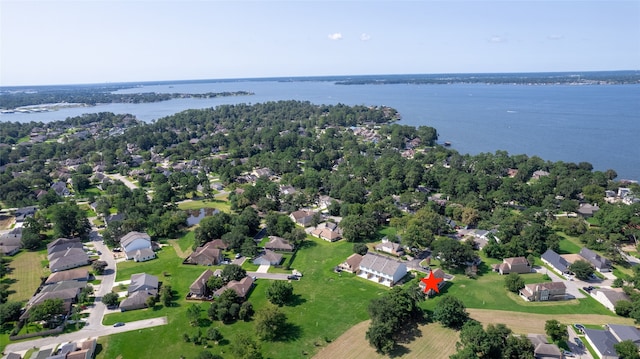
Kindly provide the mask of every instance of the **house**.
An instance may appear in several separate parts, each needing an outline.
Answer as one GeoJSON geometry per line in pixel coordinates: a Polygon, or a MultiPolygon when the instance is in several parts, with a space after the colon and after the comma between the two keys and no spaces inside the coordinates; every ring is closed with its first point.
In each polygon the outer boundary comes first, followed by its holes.
{"type": "Polygon", "coordinates": [[[351,273],[355,273],[359,270],[359,266],[362,260],[363,256],[359,254],[355,253],[354,253],[346,259],[346,261],[342,263],[338,266],[341,270],[346,271],[351,273]]]}
{"type": "Polygon", "coordinates": [[[255,177],[259,178],[263,177],[267,177],[267,178],[273,175],[273,171],[271,169],[267,168],[262,168],[258,169],[255,169],[252,173],[255,177]]]}
{"type": "Polygon", "coordinates": [[[70,195],[70,191],[67,187],[66,183],[61,181],[59,181],[52,184],[51,187],[58,196],[65,197],[70,195]]]}
{"type": "Polygon", "coordinates": [[[49,268],[51,272],[56,272],[83,266],[88,265],[90,262],[89,258],[87,254],[84,250],[80,248],[73,247],[64,251],[60,251],[52,253],[49,257],[49,268]]]}
{"type": "Polygon", "coordinates": [[[624,300],[631,301],[630,297],[620,288],[613,288],[609,289],[603,288],[599,288],[592,291],[591,293],[594,298],[610,310],[615,312],[615,306],[620,300],[624,300]]]}
{"type": "Polygon", "coordinates": [[[498,272],[502,275],[512,273],[527,273],[531,272],[531,267],[528,261],[525,257],[512,257],[510,258],[504,258],[502,263],[494,267],[494,270],[498,272]]]}
{"type": "Polygon", "coordinates": [[[214,296],[218,297],[222,295],[226,290],[230,289],[235,291],[239,298],[246,298],[250,291],[253,286],[254,282],[253,277],[247,276],[239,281],[234,280],[230,281],[227,285],[215,291],[214,296]]]}
{"type": "Polygon", "coordinates": [[[71,248],[78,248],[82,250],[83,246],[81,242],[80,239],[76,238],[69,239],[65,238],[59,238],[47,244],[47,251],[49,256],[56,252],[65,251],[71,248]]]}
{"type": "Polygon", "coordinates": [[[37,207],[35,206],[27,206],[29,207],[25,207],[17,209],[14,214],[16,223],[24,222],[28,217],[32,217],[34,216],[36,211],[37,211],[37,207]]]}
{"type": "Polygon", "coordinates": [[[312,224],[314,216],[315,216],[315,212],[311,211],[303,210],[299,210],[291,213],[289,217],[297,224],[306,227],[310,226],[312,224]]]}
{"type": "Polygon", "coordinates": [[[358,276],[386,286],[392,286],[404,277],[407,273],[407,268],[405,264],[384,256],[376,255],[377,254],[367,253],[362,259],[359,266],[359,272],[358,276]]]}
{"type": "Polygon", "coordinates": [[[282,251],[291,252],[294,250],[294,246],[288,242],[288,241],[283,238],[275,236],[269,236],[269,242],[265,244],[264,248],[269,250],[276,251],[282,251]]]}
{"type": "MultiPolygon", "coordinates": [[[[442,269],[438,268],[435,268],[437,269],[432,270],[428,276],[434,276],[435,278],[439,278],[443,280],[438,283],[438,290],[441,290],[446,284],[446,277],[445,273],[442,269]]],[[[429,291],[425,292],[426,286],[425,282],[419,281],[418,285],[422,291],[423,292],[428,296],[431,296],[436,294],[436,293],[433,289],[429,289],[429,291]]]]}
{"type": "Polygon", "coordinates": [[[579,214],[583,217],[587,218],[592,217],[599,209],[599,205],[595,204],[582,203],[577,210],[578,214],[579,214]]]}
{"type": "MultiPolygon", "coordinates": [[[[217,248],[223,250],[223,251],[228,249],[228,245],[222,240],[220,239],[216,239],[210,242],[209,242],[211,247],[213,248],[217,248]]],[[[215,215],[215,212],[214,213],[215,215]]]]}
{"type": "Polygon", "coordinates": [[[404,255],[404,252],[402,246],[398,243],[392,242],[386,237],[384,237],[381,243],[375,246],[376,250],[391,254],[396,256],[400,256],[404,255]]]}
{"type": "Polygon", "coordinates": [[[196,248],[196,250],[185,260],[185,264],[190,264],[205,265],[209,266],[214,265],[218,265],[223,261],[224,257],[223,253],[221,249],[215,247],[215,243],[211,242],[208,242],[204,245],[196,248]]]}
{"type": "Polygon", "coordinates": [[[54,284],[59,282],[68,281],[82,281],[87,282],[90,276],[88,270],[84,268],[79,268],[53,273],[49,276],[45,282],[45,285],[54,284]]]}
{"type": "Polygon", "coordinates": [[[541,177],[545,177],[550,175],[550,173],[546,171],[542,170],[538,170],[533,173],[531,178],[534,179],[540,179],[541,177]]]}
{"type": "Polygon", "coordinates": [[[120,240],[120,245],[122,249],[126,255],[126,260],[135,259],[138,250],[145,249],[152,249],[151,239],[149,235],[145,233],[138,232],[132,231],[123,236],[120,240]]]}
{"type": "Polygon", "coordinates": [[[603,359],[618,359],[619,357],[616,352],[614,346],[618,341],[614,335],[610,331],[606,330],[601,330],[584,328],[585,338],[594,350],[599,357],[603,359]]]}
{"type": "Polygon", "coordinates": [[[20,228],[15,228],[9,232],[4,234],[0,236],[0,252],[4,255],[11,256],[15,254],[21,249],[22,245],[22,228],[18,227],[20,228]]]}
{"type": "Polygon", "coordinates": [[[261,255],[253,260],[253,264],[260,265],[278,265],[281,263],[283,256],[270,250],[265,250],[261,255]]]}
{"type": "Polygon", "coordinates": [[[11,352],[7,354],[6,359],[22,359],[22,356],[20,354],[12,352],[11,352]]]}
{"type": "Polygon", "coordinates": [[[524,288],[520,290],[520,296],[529,301],[545,301],[562,300],[566,299],[566,285],[562,282],[546,282],[542,283],[527,284],[524,288]]]}
{"type": "Polygon", "coordinates": [[[548,343],[546,335],[540,334],[528,334],[527,337],[531,342],[534,348],[534,357],[537,359],[562,359],[563,357],[562,353],[557,345],[548,343]]]}
{"type": "Polygon", "coordinates": [[[148,298],[154,295],[144,291],[139,291],[131,294],[126,298],[122,300],[119,306],[120,310],[123,311],[141,309],[146,307],[148,298]]]}
{"type": "Polygon", "coordinates": [[[337,241],[342,238],[342,231],[336,223],[330,222],[322,222],[310,233],[314,236],[321,239],[331,242],[337,241]]]}
{"type": "Polygon", "coordinates": [[[601,256],[593,251],[587,248],[583,247],[579,253],[586,261],[593,265],[598,272],[607,272],[611,271],[611,265],[610,261],[606,258],[601,256]]]}
{"type": "Polygon", "coordinates": [[[26,306],[27,309],[23,312],[19,319],[24,320],[28,318],[30,309],[34,306],[42,303],[48,299],[62,299],[64,308],[66,314],[71,312],[72,304],[76,302],[78,295],[80,291],[80,288],[68,288],[55,291],[40,292],[31,297],[27,303],[26,306]]]}
{"type": "Polygon", "coordinates": [[[114,222],[120,222],[124,220],[125,218],[124,214],[120,213],[115,213],[117,214],[112,214],[106,217],[105,218],[104,220],[107,227],[114,222]]]}
{"type": "Polygon", "coordinates": [[[191,284],[190,289],[190,294],[197,296],[205,296],[207,291],[207,282],[211,276],[215,275],[211,270],[207,269],[191,284]]]}
{"type": "Polygon", "coordinates": [[[541,257],[542,261],[557,271],[562,274],[569,273],[569,269],[570,263],[564,258],[554,251],[549,248],[541,257]]]}
{"type": "Polygon", "coordinates": [[[142,262],[150,260],[155,258],[155,253],[152,249],[148,248],[143,248],[141,249],[135,250],[133,256],[133,260],[136,262],[142,262]]]}
{"type": "Polygon", "coordinates": [[[634,326],[630,326],[613,324],[607,324],[606,327],[609,332],[615,337],[618,342],[621,342],[627,340],[632,341],[636,346],[640,347],[640,330],[634,326]]]}
{"type": "Polygon", "coordinates": [[[157,294],[159,284],[158,277],[144,273],[132,274],[130,284],[128,288],[128,293],[130,294],[141,291],[152,293],[155,295],[157,294]]]}

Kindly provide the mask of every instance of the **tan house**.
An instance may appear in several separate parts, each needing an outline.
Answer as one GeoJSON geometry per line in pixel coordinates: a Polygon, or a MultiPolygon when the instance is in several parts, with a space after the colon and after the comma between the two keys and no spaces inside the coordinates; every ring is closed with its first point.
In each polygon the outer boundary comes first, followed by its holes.
{"type": "Polygon", "coordinates": [[[529,301],[541,301],[566,300],[566,285],[562,282],[544,282],[546,283],[541,283],[527,284],[524,288],[520,290],[520,296],[529,301]]]}
{"type": "Polygon", "coordinates": [[[305,227],[311,226],[315,212],[311,211],[303,210],[299,210],[291,213],[289,217],[297,224],[302,226],[305,227]]]}
{"type": "Polygon", "coordinates": [[[338,266],[341,270],[346,271],[352,273],[356,273],[359,269],[360,262],[362,261],[363,256],[359,254],[355,253],[354,253],[346,259],[346,261],[342,263],[338,266]]]}
{"type": "Polygon", "coordinates": [[[381,243],[375,246],[376,250],[391,254],[396,256],[400,256],[404,255],[403,247],[398,243],[393,242],[389,241],[387,237],[384,237],[381,243]]]}
{"type": "Polygon", "coordinates": [[[210,242],[209,242],[204,245],[196,248],[196,250],[185,260],[185,264],[194,264],[211,266],[212,265],[217,265],[221,263],[224,257],[222,250],[214,247],[216,246],[210,242]]]}
{"type": "Polygon", "coordinates": [[[253,277],[247,276],[239,281],[234,280],[230,281],[227,285],[215,291],[214,296],[218,297],[222,295],[226,290],[231,289],[235,291],[239,298],[246,298],[250,291],[253,286],[254,282],[253,277]]]}
{"type": "Polygon", "coordinates": [[[342,237],[342,231],[336,223],[328,222],[323,222],[316,227],[312,232],[311,230],[311,235],[330,242],[339,241],[342,237]]]}
{"type": "Polygon", "coordinates": [[[207,288],[207,282],[210,277],[214,275],[214,274],[211,270],[207,269],[194,281],[190,287],[190,294],[197,296],[206,296],[207,288]]]}
{"type": "MultiPolygon", "coordinates": [[[[437,268],[433,270],[426,276],[430,276],[432,275],[436,277],[434,278],[438,278],[442,279],[442,281],[438,283],[438,289],[441,290],[447,284],[446,281],[446,277],[445,273],[441,268],[437,268]]],[[[436,292],[432,289],[431,288],[428,292],[424,292],[426,285],[423,281],[419,281],[419,286],[422,291],[428,296],[432,296],[436,294],[436,292]]]]}
{"type": "Polygon", "coordinates": [[[294,246],[287,241],[283,238],[275,236],[269,236],[269,242],[265,244],[264,248],[269,250],[276,251],[282,251],[291,252],[294,250],[294,246]]]}
{"type": "Polygon", "coordinates": [[[509,258],[504,258],[502,263],[495,266],[493,269],[503,275],[511,273],[527,273],[531,272],[531,267],[529,263],[525,257],[513,257],[509,258]]]}

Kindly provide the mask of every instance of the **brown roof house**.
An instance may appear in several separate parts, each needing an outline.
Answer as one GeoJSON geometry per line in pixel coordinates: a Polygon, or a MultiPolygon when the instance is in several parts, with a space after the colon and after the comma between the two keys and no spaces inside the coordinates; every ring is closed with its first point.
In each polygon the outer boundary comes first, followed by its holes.
{"type": "Polygon", "coordinates": [[[208,242],[204,245],[196,248],[196,250],[185,260],[184,264],[194,264],[211,266],[212,265],[217,265],[221,263],[224,257],[224,255],[221,249],[215,247],[215,244],[212,242],[208,242]]]}
{"type": "Polygon", "coordinates": [[[322,222],[310,233],[314,236],[327,241],[332,242],[342,239],[342,229],[338,227],[338,224],[331,222],[322,222]]]}
{"type": "Polygon", "coordinates": [[[253,264],[260,265],[279,265],[284,257],[280,254],[279,254],[267,249],[258,257],[253,260],[253,264]]]}
{"type": "Polygon", "coordinates": [[[564,300],[566,299],[566,285],[562,282],[546,282],[544,283],[527,284],[524,288],[520,290],[520,296],[529,301],[541,301],[564,300]]]}
{"type": "Polygon", "coordinates": [[[363,256],[359,254],[355,253],[354,253],[346,259],[346,261],[340,264],[338,267],[344,271],[355,273],[359,270],[359,266],[362,260],[363,256]]]}
{"type": "Polygon", "coordinates": [[[529,263],[525,257],[512,257],[510,258],[504,258],[502,263],[494,266],[494,270],[498,272],[502,275],[512,273],[527,273],[531,272],[531,267],[529,263]]]}
{"type": "Polygon", "coordinates": [[[370,253],[367,253],[362,259],[359,266],[359,272],[358,276],[383,285],[390,287],[402,279],[407,273],[407,268],[405,264],[387,257],[370,253]]]}
{"type": "Polygon", "coordinates": [[[146,307],[147,298],[157,296],[159,284],[157,277],[144,273],[138,273],[131,276],[131,282],[128,289],[128,297],[123,300],[120,304],[121,311],[141,309],[146,307]]]}
{"type": "Polygon", "coordinates": [[[203,297],[207,295],[207,282],[210,277],[214,275],[214,274],[211,270],[207,269],[194,281],[190,287],[190,293],[191,295],[203,297]]]}
{"type": "Polygon", "coordinates": [[[402,246],[398,243],[392,242],[386,237],[384,237],[381,243],[375,246],[376,250],[391,254],[396,256],[400,256],[404,255],[404,252],[402,246]]]}
{"type": "Polygon", "coordinates": [[[289,217],[297,224],[306,227],[310,226],[312,224],[314,215],[315,215],[315,212],[311,211],[303,210],[299,210],[291,213],[289,217]]]}
{"type": "MultiPolygon", "coordinates": [[[[427,276],[433,275],[436,278],[440,278],[443,280],[438,283],[438,289],[440,290],[446,286],[446,277],[445,273],[442,269],[438,268],[437,268],[433,270],[427,276]]],[[[424,292],[426,285],[423,281],[419,281],[418,285],[419,285],[420,289],[424,292]]],[[[432,289],[428,289],[430,290],[424,293],[428,296],[432,296],[436,294],[436,292],[432,289]]]]}
{"type": "Polygon", "coordinates": [[[563,356],[558,346],[557,345],[548,343],[546,335],[540,334],[528,334],[527,337],[531,342],[534,348],[534,357],[537,359],[563,359],[563,356]]]}
{"type": "Polygon", "coordinates": [[[54,284],[59,282],[75,280],[78,281],[88,281],[89,277],[89,271],[85,268],[78,268],[54,273],[52,273],[47,279],[44,285],[54,284]]]}
{"type": "Polygon", "coordinates": [[[288,242],[288,241],[283,238],[275,236],[269,236],[269,242],[265,244],[264,248],[269,250],[276,251],[282,251],[291,252],[294,250],[294,246],[288,242]]]}
{"type": "Polygon", "coordinates": [[[239,281],[234,280],[230,281],[227,285],[215,291],[214,296],[218,297],[222,295],[226,290],[230,289],[235,291],[239,298],[246,298],[250,291],[253,286],[254,282],[253,277],[247,276],[239,281]]]}

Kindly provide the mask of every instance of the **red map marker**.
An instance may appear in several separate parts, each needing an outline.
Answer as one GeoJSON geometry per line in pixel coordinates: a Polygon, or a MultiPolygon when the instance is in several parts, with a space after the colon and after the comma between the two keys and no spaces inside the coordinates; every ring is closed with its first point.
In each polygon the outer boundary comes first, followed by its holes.
{"type": "Polygon", "coordinates": [[[443,281],[443,278],[438,278],[433,275],[433,271],[431,272],[430,272],[429,276],[422,279],[421,282],[425,283],[424,293],[428,293],[432,288],[436,293],[439,293],[439,289],[438,284],[443,281]]]}

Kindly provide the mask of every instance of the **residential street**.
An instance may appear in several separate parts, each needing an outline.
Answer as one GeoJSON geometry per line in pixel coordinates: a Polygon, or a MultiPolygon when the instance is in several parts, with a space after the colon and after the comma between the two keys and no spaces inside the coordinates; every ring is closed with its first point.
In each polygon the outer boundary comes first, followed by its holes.
{"type": "MultiPolygon", "coordinates": [[[[575,339],[578,337],[572,325],[568,325],[567,328],[569,338],[567,342],[569,348],[571,352],[575,354],[574,358],[583,359],[594,359],[590,352],[584,346],[578,346],[575,339]]],[[[579,338],[584,342],[586,340],[583,338],[579,338]]]]}

